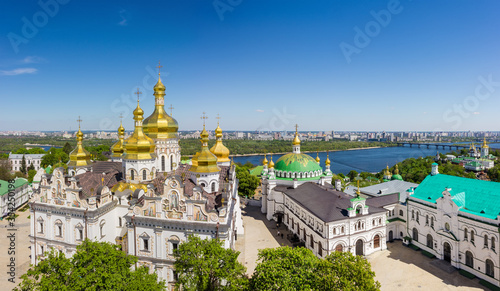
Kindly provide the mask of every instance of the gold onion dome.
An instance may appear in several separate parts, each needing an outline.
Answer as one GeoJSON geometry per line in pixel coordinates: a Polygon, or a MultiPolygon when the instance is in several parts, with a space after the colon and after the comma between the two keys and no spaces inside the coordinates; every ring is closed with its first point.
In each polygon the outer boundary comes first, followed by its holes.
{"type": "Polygon", "coordinates": [[[325,161],[325,165],[328,166],[331,164],[331,161],[330,161],[328,153],[327,152],[327,157],[325,161]]]}
{"type": "Polygon", "coordinates": [[[82,144],[83,136],[84,136],[79,126],[79,129],[76,135],[77,139],[77,145],[75,149],[70,153],[69,158],[68,166],[73,167],[88,166],[91,164],[90,157],[90,153],[86,150],[84,149],[82,144]]]}
{"type": "Polygon", "coordinates": [[[265,155],[262,163],[264,166],[268,165],[267,155],[265,155]]]}
{"type": "Polygon", "coordinates": [[[298,136],[298,132],[296,130],[295,136],[292,143],[294,145],[300,145],[300,140],[298,136]]]}
{"type": "Polygon", "coordinates": [[[489,148],[489,147],[486,142],[486,138],[484,136],[482,148],[489,148]]]}
{"type": "Polygon", "coordinates": [[[118,135],[119,139],[111,148],[112,153],[112,157],[119,157],[123,154],[124,150],[124,136],[125,130],[121,123],[120,122],[120,126],[118,129],[118,135]]]}
{"type": "Polygon", "coordinates": [[[317,163],[320,163],[319,152],[317,152],[317,156],[315,160],[316,160],[317,163]]]}
{"type": "Polygon", "coordinates": [[[143,125],[144,131],[150,138],[157,139],[176,138],[178,130],[178,124],[176,120],[165,111],[164,106],[165,87],[161,81],[160,75],[158,81],[154,88],[155,104],[155,108],[152,114],[144,120],[143,125]]]}
{"type": "Polygon", "coordinates": [[[193,158],[191,169],[191,172],[204,173],[208,173],[219,172],[220,168],[217,165],[217,158],[208,148],[208,133],[205,129],[205,124],[203,130],[200,135],[202,145],[201,152],[197,153],[193,158]]]}
{"type": "Polygon", "coordinates": [[[133,134],[125,141],[124,146],[125,149],[123,159],[141,160],[155,159],[154,149],[155,151],[155,144],[153,140],[149,137],[144,134],[142,124],[143,117],[144,111],[140,108],[138,99],[137,108],[133,111],[135,123],[135,128],[133,134]]]}
{"type": "Polygon", "coordinates": [[[275,165],[273,161],[272,160],[272,155],[271,155],[269,163],[269,168],[274,168],[274,164],[275,165]]]}
{"type": "Polygon", "coordinates": [[[218,123],[218,125],[215,131],[216,135],[216,143],[210,150],[217,158],[218,162],[230,162],[229,156],[230,152],[228,148],[222,143],[222,130],[218,123]]]}

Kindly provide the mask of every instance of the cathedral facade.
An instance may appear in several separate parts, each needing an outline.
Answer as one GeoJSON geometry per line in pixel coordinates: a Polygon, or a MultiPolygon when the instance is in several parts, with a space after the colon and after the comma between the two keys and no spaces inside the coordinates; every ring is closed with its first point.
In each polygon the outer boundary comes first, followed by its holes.
{"type": "Polygon", "coordinates": [[[173,251],[192,234],[205,238],[219,238],[226,248],[233,248],[238,235],[244,234],[234,165],[229,161],[229,150],[222,144],[222,130],[217,126],[217,143],[212,149],[208,149],[208,134],[204,125],[201,134],[201,150],[192,158],[192,164],[182,164],[178,140],[178,122],[164,111],[165,88],[160,77],[154,88],[155,106],[154,112],[146,119],[138,101],[134,114],[135,127],[132,135],[124,140],[125,130],[121,124],[118,130],[119,139],[111,148],[111,161],[92,163],[89,152],[83,148],[83,134],[79,128],[77,135],[77,146],[70,154],[67,172],[63,167],[54,169],[52,175],[39,170],[40,181],[30,202],[31,210],[31,263],[35,264],[43,258],[45,252],[55,248],[69,257],[76,253],[76,247],[85,239],[119,244],[124,252],[138,257],[140,265],[148,266],[151,272],[156,272],[160,279],[166,280],[169,288],[173,288],[176,278],[173,268],[173,251]]]}

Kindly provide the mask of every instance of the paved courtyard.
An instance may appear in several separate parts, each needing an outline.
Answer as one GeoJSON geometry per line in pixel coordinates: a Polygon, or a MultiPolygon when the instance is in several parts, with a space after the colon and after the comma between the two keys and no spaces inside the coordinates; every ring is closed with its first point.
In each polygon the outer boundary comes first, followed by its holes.
{"type": "Polygon", "coordinates": [[[21,275],[26,273],[30,264],[30,250],[29,248],[30,244],[29,237],[30,221],[28,217],[30,213],[29,209],[23,212],[19,211],[15,213],[19,215],[15,221],[15,225],[16,231],[9,231],[9,222],[5,219],[0,222],[0,287],[1,290],[11,290],[19,284],[21,275]],[[9,268],[7,265],[10,263],[11,257],[15,257],[15,284],[7,280],[11,277],[7,273],[9,268]],[[15,239],[13,242],[15,246],[15,256],[9,255],[9,246],[11,242],[9,236],[10,233],[15,233],[15,239]]]}
{"type": "MultiPolygon", "coordinates": [[[[488,290],[478,283],[478,279],[471,280],[462,276],[453,268],[442,261],[435,259],[431,259],[414,250],[403,246],[400,241],[388,244],[388,250],[377,252],[367,257],[367,258],[376,274],[376,279],[381,283],[383,291],[400,290],[488,290]]],[[[240,251],[239,261],[247,267],[247,274],[251,276],[255,268],[259,249],[277,247],[281,245],[291,245],[286,238],[287,232],[282,225],[278,230],[284,233],[284,238],[278,237],[276,223],[268,221],[260,211],[260,207],[248,206],[242,206],[242,210],[245,233],[244,237],[237,239],[236,250],[240,251]]]]}

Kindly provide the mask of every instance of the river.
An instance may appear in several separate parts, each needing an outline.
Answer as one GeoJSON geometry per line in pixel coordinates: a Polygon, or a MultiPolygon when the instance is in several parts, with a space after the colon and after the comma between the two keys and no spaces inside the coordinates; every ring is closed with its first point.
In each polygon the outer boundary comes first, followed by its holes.
{"type": "MultiPolygon", "coordinates": [[[[454,149],[437,149],[433,145],[428,149],[423,145],[420,149],[416,146],[411,147],[405,146],[403,147],[392,147],[368,149],[352,150],[330,152],[329,155],[331,162],[331,171],[335,173],[340,173],[347,174],[352,170],[359,172],[363,171],[368,172],[379,172],[388,165],[391,167],[395,164],[409,158],[414,158],[430,156],[435,156],[437,152],[445,154],[452,151],[457,151],[454,149]]],[[[263,155],[257,156],[244,156],[234,157],[234,162],[239,162],[243,164],[249,161],[255,165],[260,165],[263,159],[263,155]]],[[[319,152],[320,164],[324,167],[324,162],[326,158],[326,152],[319,152]]],[[[489,146],[496,148],[500,148],[500,143],[493,143],[489,146]]],[[[273,161],[276,162],[281,155],[273,155],[273,161]]],[[[308,153],[311,157],[316,158],[316,153],[308,153]]],[[[290,153],[292,149],[290,145],[290,153]]],[[[269,156],[266,158],[269,160],[269,156]]]]}

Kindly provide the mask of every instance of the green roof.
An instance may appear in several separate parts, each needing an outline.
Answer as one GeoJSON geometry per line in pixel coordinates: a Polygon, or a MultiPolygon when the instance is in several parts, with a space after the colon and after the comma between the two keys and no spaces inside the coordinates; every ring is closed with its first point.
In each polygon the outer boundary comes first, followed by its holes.
{"type": "Polygon", "coordinates": [[[52,171],[52,167],[50,164],[49,166],[45,168],[45,172],[48,174],[50,174],[51,169],[52,171]]]}
{"type": "Polygon", "coordinates": [[[253,168],[249,170],[250,174],[256,176],[260,176],[262,172],[263,168],[263,166],[258,166],[253,168]]]}
{"type": "Polygon", "coordinates": [[[306,154],[289,153],[279,158],[275,164],[275,171],[296,172],[310,172],[319,171],[323,172],[322,167],[316,162],[314,158],[306,154]]]}
{"type": "MultiPolygon", "coordinates": [[[[8,193],[9,187],[9,182],[4,180],[0,180],[0,196],[2,196],[8,193]]],[[[18,188],[28,183],[28,180],[24,178],[16,178],[13,184],[15,188],[18,188]]]]}
{"type": "Polygon", "coordinates": [[[415,190],[414,194],[410,197],[430,202],[435,203],[438,198],[442,197],[442,193],[447,188],[451,188],[450,193],[454,202],[460,207],[460,211],[465,212],[492,219],[496,219],[500,212],[500,203],[496,203],[500,200],[500,183],[466,178],[446,175],[442,174],[438,174],[433,176],[429,175],[422,182],[415,190]]]}

